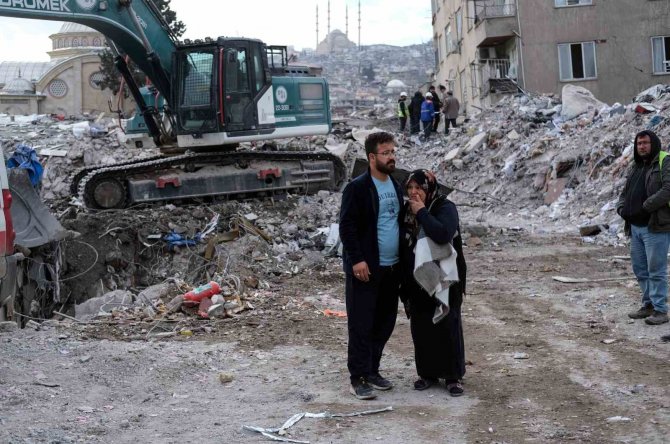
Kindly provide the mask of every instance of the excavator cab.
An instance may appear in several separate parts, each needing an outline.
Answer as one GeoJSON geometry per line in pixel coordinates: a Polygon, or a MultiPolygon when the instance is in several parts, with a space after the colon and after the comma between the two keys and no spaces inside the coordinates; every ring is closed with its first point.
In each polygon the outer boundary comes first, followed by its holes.
{"type": "Polygon", "coordinates": [[[176,54],[176,86],[178,135],[190,135],[197,138],[203,134],[225,132],[242,134],[271,128],[275,121],[263,120],[263,112],[273,114],[272,85],[272,76],[268,68],[265,45],[261,41],[246,39],[228,39],[220,38],[216,43],[188,45],[183,46],[176,54]]]}

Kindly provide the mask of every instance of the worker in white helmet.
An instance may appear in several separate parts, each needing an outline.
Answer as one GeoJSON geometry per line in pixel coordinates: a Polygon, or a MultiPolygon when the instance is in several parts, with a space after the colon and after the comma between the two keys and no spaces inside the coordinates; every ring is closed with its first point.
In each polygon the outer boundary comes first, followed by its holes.
{"type": "Polygon", "coordinates": [[[406,105],[407,94],[406,92],[402,92],[398,101],[397,110],[397,115],[399,120],[400,126],[400,133],[404,133],[407,121],[409,114],[407,104],[406,105]]]}

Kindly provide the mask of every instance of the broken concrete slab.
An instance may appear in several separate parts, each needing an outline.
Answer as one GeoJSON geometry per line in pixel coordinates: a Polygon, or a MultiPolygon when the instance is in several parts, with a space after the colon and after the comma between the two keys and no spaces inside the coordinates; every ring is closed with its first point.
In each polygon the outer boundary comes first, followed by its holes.
{"type": "Polygon", "coordinates": [[[485,145],[488,138],[487,132],[481,132],[471,138],[468,142],[463,151],[466,155],[477,149],[485,145]]]}
{"type": "Polygon", "coordinates": [[[563,192],[568,182],[568,178],[559,178],[548,181],[547,186],[547,190],[544,196],[544,203],[549,205],[555,202],[560,196],[563,192]]]}
{"type": "Polygon", "coordinates": [[[570,84],[566,84],[562,90],[562,105],[561,116],[564,121],[569,121],[585,113],[600,110],[605,104],[594,97],[592,93],[586,88],[570,84]]]}
{"type": "Polygon", "coordinates": [[[133,295],[129,291],[123,290],[115,290],[98,297],[90,299],[80,304],[75,305],[75,319],[82,321],[90,320],[100,315],[108,315],[113,309],[133,304],[133,295]]]}

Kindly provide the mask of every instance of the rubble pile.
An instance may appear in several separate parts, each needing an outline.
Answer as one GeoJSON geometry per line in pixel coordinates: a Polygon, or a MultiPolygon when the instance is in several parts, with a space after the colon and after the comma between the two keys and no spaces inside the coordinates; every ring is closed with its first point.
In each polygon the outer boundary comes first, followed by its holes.
{"type": "MultiPolygon", "coordinates": [[[[660,85],[643,92],[630,104],[609,106],[598,101],[582,88],[578,92],[570,85],[568,98],[562,102],[555,96],[529,95],[508,96],[493,107],[467,119],[460,127],[444,136],[442,128],[427,141],[415,136],[408,139],[401,135],[397,161],[399,166],[409,169],[430,168],[437,172],[439,180],[456,189],[451,197],[467,211],[473,207],[477,209],[473,217],[490,222],[501,216],[513,225],[526,225],[543,230],[573,231],[580,225],[607,224],[612,234],[622,231],[621,221],[615,211],[616,200],[624,183],[627,167],[632,159],[634,134],[646,128],[654,130],[665,144],[670,143],[670,127],[664,114],[670,106],[670,88],[660,85]]],[[[380,121],[373,124],[392,129],[393,121],[380,121]]]]}

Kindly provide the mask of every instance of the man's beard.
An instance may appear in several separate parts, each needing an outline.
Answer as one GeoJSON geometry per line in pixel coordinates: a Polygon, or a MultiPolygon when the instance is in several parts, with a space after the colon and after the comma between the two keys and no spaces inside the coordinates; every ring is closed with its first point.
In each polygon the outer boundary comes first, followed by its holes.
{"type": "Polygon", "coordinates": [[[376,169],[380,172],[388,175],[394,172],[395,170],[395,161],[390,161],[387,163],[383,163],[378,159],[374,162],[376,162],[376,169]]]}

